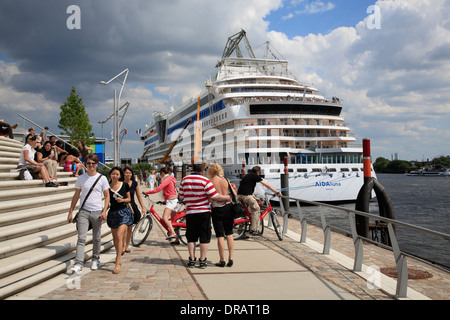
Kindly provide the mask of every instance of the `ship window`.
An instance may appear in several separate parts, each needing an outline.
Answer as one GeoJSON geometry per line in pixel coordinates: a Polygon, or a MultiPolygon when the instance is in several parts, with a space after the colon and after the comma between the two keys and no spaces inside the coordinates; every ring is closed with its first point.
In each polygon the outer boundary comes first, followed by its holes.
{"type": "Polygon", "coordinates": [[[307,172],[307,169],[305,168],[301,168],[297,169],[297,172],[307,172]]]}
{"type": "Polygon", "coordinates": [[[296,104],[255,104],[250,106],[250,115],[257,114],[312,114],[334,116],[339,116],[343,107],[338,106],[326,105],[318,105],[296,104]]]}
{"type": "Polygon", "coordinates": [[[352,168],[352,171],[359,171],[359,169],[357,168],[352,168]]]}
{"type": "Polygon", "coordinates": [[[349,168],[341,168],[340,171],[343,172],[348,172],[349,170],[349,168]]]}
{"type": "Polygon", "coordinates": [[[273,173],[280,173],[280,169],[270,169],[270,172],[273,173]]]}
{"type": "Polygon", "coordinates": [[[318,168],[314,168],[313,167],[312,172],[322,172],[322,169],[318,168]]]}

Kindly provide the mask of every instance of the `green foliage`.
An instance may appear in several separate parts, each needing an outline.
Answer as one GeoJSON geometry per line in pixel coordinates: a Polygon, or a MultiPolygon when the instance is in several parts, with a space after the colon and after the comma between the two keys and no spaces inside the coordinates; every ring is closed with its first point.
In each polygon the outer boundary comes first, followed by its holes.
{"type": "Polygon", "coordinates": [[[438,170],[444,169],[446,168],[450,168],[450,157],[441,155],[441,156],[438,157],[433,159],[431,162],[432,165],[438,170]]]}
{"type": "Polygon", "coordinates": [[[433,159],[431,163],[427,163],[413,162],[402,160],[395,160],[391,161],[385,158],[381,157],[377,158],[373,164],[374,169],[376,173],[404,173],[407,171],[416,170],[421,167],[432,167],[437,170],[441,170],[446,168],[450,168],[450,157],[442,155],[433,159]]]}
{"type": "Polygon", "coordinates": [[[61,105],[60,120],[57,127],[63,131],[59,134],[64,134],[69,136],[72,145],[77,146],[77,141],[82,140],[88,146],[94,142],[94,134],[92,131],[93,127],[90,123],[89,117],[82,102],[82,98],[77,95],[75,87],[72,87],[71,92],[65,103],[61,105]]]}

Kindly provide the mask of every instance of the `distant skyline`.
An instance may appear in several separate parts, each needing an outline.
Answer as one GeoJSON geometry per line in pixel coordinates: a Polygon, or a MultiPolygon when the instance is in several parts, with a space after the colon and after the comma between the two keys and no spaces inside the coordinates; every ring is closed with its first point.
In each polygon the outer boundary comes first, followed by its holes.
{"type": "MultiPolygon", "coordinates": [[[[344,102],[343,117],[360,144],[363,138],[371,139],[373,161],[378,157],[390,158],[397,153],[399,159],[420,161],[450,154],[450,86],[450,1],[440,0],[328,0],[214,0],[133,1],[109,0],[81,1],[70,0],[2,0],[0,4],[0,117],[11,123],[17,122],[26,128],[30,126],[18,117],[19,113],[58,134],[59,109],[74,86],[83,100],[96,136],[109,138],[112,130],[112,121],[102,126],[97,123],[112,114],[114,83],[104,87],[98,83],[111,78],[126,68],[130,71],[121,102],[131,102],[122,126],[128,130],[122,144],[122,157],[138,158],[142,155],[143,144],[136,131],[152,121],[153,111],[170,111],[200,93],[207,79],[216,75],[214,67],[220,58],[228,37],[244,29],[258,57],[262,57],[264,43],[268,40],[289,63],[290,71],[304,82],[314,84],[325,97],[337,96],[344,102]],[[74,11],[67,12],[71,5],[78,5],[80,20],[75,22],[74,11]],[[69,29],[70,23],[80,29],[69,29]]],[[[113,144],[107,142],[107,156],[112,156],[113,144]]]]}

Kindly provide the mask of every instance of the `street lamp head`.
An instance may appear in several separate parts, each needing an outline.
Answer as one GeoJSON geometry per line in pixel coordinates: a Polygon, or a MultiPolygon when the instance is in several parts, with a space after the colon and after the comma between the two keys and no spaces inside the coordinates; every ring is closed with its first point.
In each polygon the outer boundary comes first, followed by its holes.
{"type": "Polygon", "coordinates": [[[100,84],[103,85],[107,85],[107,82],[103,81],[100,81],[100,84]]]}

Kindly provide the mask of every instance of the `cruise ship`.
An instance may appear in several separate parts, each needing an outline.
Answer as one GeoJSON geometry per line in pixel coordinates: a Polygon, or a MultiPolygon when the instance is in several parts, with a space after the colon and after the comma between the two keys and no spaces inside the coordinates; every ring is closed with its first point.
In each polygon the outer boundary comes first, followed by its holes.
{"type": "Polygon", "coordinates": [[[300,82],[288,69],[288,61],[276,59],[268,41],[265,57],[256,59],[244,30],[228,38],[221,60],[216,66],[217,72],[214,80],[206,80],[204,91],[172,112],[154,112],[152,122],[141,136],[144,146],[143,159],[156,165],[166,163],[168,154],[174,166],[189,165],[195,157],[207,163],[215,162],[222,165],[226,177],[238,184],[243,174],[256,165],[260,166],[262,177],[281,192],[280,175],[285,173],[286,165],[289,176],[289,196],[305,200],[325,202],[340,202],[355,201],[364,181],[362,149],[362,144],[357,142],[342,116],[343,103],[338,97],[324,98],[314,86],[300,82]],[[240,45],[243,41],[249,57],[244,57],[240,45]],[[237,57],[231,57],[234,51],[237,57]]]}

